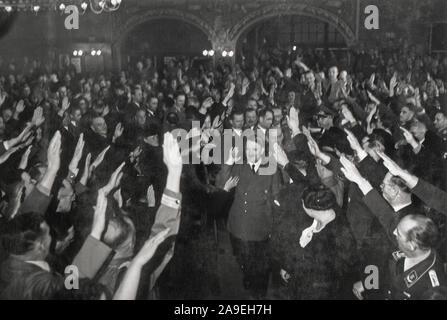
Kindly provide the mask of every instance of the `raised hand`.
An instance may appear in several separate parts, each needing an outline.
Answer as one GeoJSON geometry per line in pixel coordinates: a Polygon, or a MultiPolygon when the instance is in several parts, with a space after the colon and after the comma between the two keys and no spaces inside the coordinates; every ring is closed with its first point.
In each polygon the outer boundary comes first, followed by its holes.
{"type": "Polygon", "coordinates": [[[181,172],[182,168],[182,158],[180,152],[179,146],[177,141],[170,132],[166,132],[164,136],[163,149],[163,160],[165,164],[168,168],[168,171],[174,171],[181,172]]]}
{"type": "Polygon", "coordinates": [[[91,169],[90,165],[91,161],[91,154],[90,152],[87,156],[85,161],[83,174],[80,180],[80,183],[85,186],[87,185],[87,182],[91,173],[91,169]]]}
{"type": "Polygon", "coordinates": [[[284,150],[280,147],[278,143],[275,143],[273,147],[273,155],[276,161],[280,166],[285,167],[289,162],[288,158],[284,150]]]}
{"type": "Polygon", "coordinates": [[[400,127],[401,130],[404,136],[404,137],[408,144],[410,144],[413,148],[417,148],[418,144],[418,143],[415,138],[412,134],[412,133],[408,131],[408,130],[403,127],[400,127]]]}
{"type": "Polygon", "coordinates": [[[110,145],[109,145],[98,155],[92,164],[90,170],[92,171],[100,165],[104,159],[106,152],[110,149],[110,145]]]}
{"type": "Polygon", "coordinates": [[[24,153],[21,158],[21,160],[18,168],[24,170],[27,168],[28,164],[29,156],[31,152],[32,146],[30,145],[24,153]]]}
{"type": "Polygon", "coordinates": [[[69,100],[67,96],[65,96],[62,100],[61,107],[61,111],[65,112],[66,111],[67,111],[70,106],[70,104],[69,100]]]}
{"type": "Polygon", "coordinates": [[[145,264],[152,258],[158,247],[168,236],[170,230],[171,229],[167,228],[158,233],[154,236],[147,240],[143,246],[132,261],[132,263],[135,263],[141,266],[145,264]]]}
{"type": "Polygon", "coordinates": [[[83,149],[85,144],[84,139],[84,135],[85,134],[81,133],[78,139],[74,154],[71,161],[69,165],[69,170],[76,175],[77,175],[79,171],[78,166],[79,162],[82,157],[83,149]]]}
{"type": "Polygon", "coordinates": [[[13,154],[19,150],[23,148],[24,145],[19,145],[12,147],[5,152],[0,156],[0,164],[1,164],[7,161],[10,157],[13,154]]]}
{"type": "Polygon", "coordinates": [[[122,170],[125,165],[124,161],[112,174],[107,184],[99,190],[102,192],[107,196],[109,195],[112,190],[118,187],[119,187],[121,180],[123,173],[122,175],[122,170]]]}
{"type": "Polygon", "coordinates": [[[202,107],[206,109],[207,110],[212,106],[214,102],[212,97],[209,97],[205,99],[202,103],[202,107]]]}
{"type": "Polygon", "coordinates": [[[401,167],[383,152],[381,151],[377,151],[377,155],[383,160],[384,167],[385,166],[393,176],[399,176],[406,171],[401,168],[401,167]]]}
{"type": "Polygon", "coordinates": [[[351,123],[356,123],[356,120],[352,113],[347,106],[348,105],[342,105],[341,111],[343,115],[344,118],[351,123]]]}
{"type": "Polygon", "coordinates": [[[147,190],[146,197],[148,205],[148,207],[154,207],[156,206],[156,202],[154,189],[153,185],[150,185],[147,190]]]}
{"type": "Polygon", "coordinates": [[[363,151],[363,149],[358,140],[355,136],[350,130],[346,129],[344,129],[347,135],[347,139],[351,147],[354,151],[358,153],[362,151],[363,151]]]}
{"type": "Polygon", "coordinates": [[[61,135],[59,131],[56,131],[56,132],[50,142],[49,145],[47,152],[48,166],[48,170],[52,170],[54,172],[58,171],[60,164],[61,141],[61,135]]]}
{"type": "Polygon", "coordinates": [[[142,150],[141,146],[137,146],[139,147],[135,147],[137,148],[131,152],[129,156],[130,160],[131,163],[135,162],[135,161],[141,154],[143,150],[142,150]]]}
{"type": "Polygon", "coordinates": [[[124,128],[121,123],[118,123],[115,128],[115,129],[112,141],[114,143],[116,140],[117,139],[122,136],[123,132],[124,132],[124,128]]]}
{"type": "Polygon", "coordinates": [[[106,219],[105,214],[107,206],[107,197],[105,193],[104,193],[101,188],[98,192],[97,202],[95,208],[92,227],[91,236],[99,240],[101,239],[101,236],[104,230],[105,226],[106,219]]]}
{"type": "Polygon", "coordinates": [[[355,183],[360,183],[363,178],[362,176],[355,165],[349,160],[343,156],[341,156],[340,159],[341,165],[342,163],[343,168],[341,168],[342,173],[344,174],[347,179],[355,183]]]}
{"type": "Polygon", "coordinates": [[[25,104],[23,100],[19,100],[16,105],[15,110],[16,113],[18,114],[22,113],[25,109],[25,104]]]}
{"type": "Polygon", "coordinates": [[[289,114],[286,118],[288,126],[292,132],[292,137],[296,136],[297,134],[301,133],[299,126],[299,110],[291,106],[289,114]]]}
{"type": "Polygon", "coordinates": [[[32,124],[36,127],[38,127],[44,123],[45,119],[45,118],[43,115],[43,108],[41,107],[37,107],[34,111],[32,119],[32,124]]]}
{"type": "Polygon", "coordinates": [[[224,188],[224,190],[228,192],[232,190],[232,189],[236,187],[239,181],[239,177],[230,177],[226,182],[224,188]]]}

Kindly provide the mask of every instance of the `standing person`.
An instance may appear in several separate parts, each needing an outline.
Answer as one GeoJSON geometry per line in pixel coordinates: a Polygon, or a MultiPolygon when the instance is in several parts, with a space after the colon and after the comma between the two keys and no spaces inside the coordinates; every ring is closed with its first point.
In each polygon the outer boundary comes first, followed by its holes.
{"type": "Polygon", "coordinates": [[[261,140],[248,139],[245,148],[245,162],[240,164],[240,159],[237,155],[237,147],[231,150],[229,158],[223,166],[217,177],[217,186],[228,191],[228,181],[238,176],[239,181],[236,187],[234,200],[231,207],[228,220],[228,225],[234,254],[243,272],[244,287],[249,290],[255,299],[262,299],[266,294],[268,284],[270,269],[267,251],[273,224],[272,208],[274,200],[279,191],[279,181],[276,169],[274,174],[263,175],[262,164],[262,159],[264,152],[264,146],[261,140]]]}

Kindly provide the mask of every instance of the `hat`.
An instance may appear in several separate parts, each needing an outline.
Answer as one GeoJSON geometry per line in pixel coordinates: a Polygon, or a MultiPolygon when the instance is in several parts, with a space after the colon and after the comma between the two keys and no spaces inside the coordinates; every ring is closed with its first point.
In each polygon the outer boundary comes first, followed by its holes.
{"type": "Polygon", "coordinates": [[[334,193],[329,189],[322,185],[318,185],[320,186],[306,188],[303,193],[302,197],[304,204],[306,208],[319,211],[323,211],[327,210],[332,209],[336,206],[336,199],[334,193]]]}
{"type": "Polygon", "coordinates": [[[331,109],[323,105],[321,105],[318,109],[317,116],[321,116],[325,117],[330,116],[334,117],[336,113],[331,109]]]}

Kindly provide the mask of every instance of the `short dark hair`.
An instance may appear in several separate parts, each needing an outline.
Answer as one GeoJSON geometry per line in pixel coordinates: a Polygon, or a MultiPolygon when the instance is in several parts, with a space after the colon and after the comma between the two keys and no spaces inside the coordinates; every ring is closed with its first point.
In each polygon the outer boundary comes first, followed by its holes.
{"type": "Polygon", "coordinates": [[[231,119],[233,120],[236,115],[240,115],[244,116],[244,111],[242,109],[236,108],[234,109],[233,109],[231,113],[230,118],[231,119]]]}
{"type": "Polygon", "coordinates": [[[439,233],[437,228],[435,224],[431,219],[427,217],[422,215],[418,215],[417,214],[406,216],[410,219],[416,222],[416,226],[415,226],[407,232],[407,236],[408,240],[416,243],[421,250],[427,250],[436,247],[439,233]]]}
{"type": "Polygon", "coordinates": [[[272,115],[274,114],[272,109],[268,108],[263,108],[259,110],[258,113],[258,117],[262,117],[264,118],[269,111],[272,115]]]}
{"type": "Polygon", "coordinates": [[[327,210],[332,209],[336,206],[336,200],[335,196],[331,190],[326,187],[322,185],[317,185],[319,186],[314,186],[306,188],[303,193],[302,197],[304,205],[306,208],[319,211],[323,211],[327,210]]]}
{"type": "Polygon", "coordinates": [[[33,212],[29,212],[27,213],[20,214],[3,226],[4,230],[2,230],[1,241],[2,246],[5,251],[10,254],[22,255],[32,251],[37,241],[41,239],[44,235],[44,231],[41,224],[45,222],[44,218],[41,214],[33,212]]]}

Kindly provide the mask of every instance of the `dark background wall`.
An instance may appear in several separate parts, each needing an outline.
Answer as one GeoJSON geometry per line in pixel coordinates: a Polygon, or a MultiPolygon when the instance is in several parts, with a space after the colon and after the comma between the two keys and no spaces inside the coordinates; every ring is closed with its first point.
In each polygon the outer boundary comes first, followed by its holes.
{"type": "MultiPolygon", "coordinates": [[[[315,40],[321,41],[322,34],[309,39],[297,34],[305,34],[298,25],[307,21],[319,30],[325,26],[318,13],[312,18],[282,17],[252,24],[248,18],[254,11],[260,14],[268,14],[270,9],[279,6],[293,6],[300,5],[321,8],[343,22],[352,32],[358,36],[354,44],[361,43],[371,46],[390,44],[398,46],[403,41],[416,44],[422,49],[428,49],[431,23],[435,21],[447,21],[447,1],[443,0],[289,0],[280,1],[270,0],[247,1],[237,0],[217,1],[201,0],[123,0],[122,8],[113,13],[94,14],[87,10],[86,14],[80,16],[80,30],[65,30],[64,25],[65,16],[54,10],[43,8],[36,14],[29,12],[18,12],[13,19],[1,9],[0,18],[0,55],[18,57],[25,54],[31,57],[45,57],[51,49],[55,55],[72,53],[76,48],[88,51],[100,47],[103,52],[102,62],[107,70],[118,60],[124,60],[135,51],[149,49],[152,54],[176,54],[180,52],[187,54],[195,54],[206,46],[236,48],[237,39],[232,38],[235,26],[246,18],[248,24],[244,36],[256,29],[262,28],[265,35],[286,45],[287,40],[309,44],[315,40]],[[377,5],[380,11],[380,30],[365,30],[364,25],[364,8],[370,4],[377,5]],[[175,18],[176,24],[170,20],[150,20],[156,17],[165,17],[169,19],[175,18]],[[133,27],[131,31],[125,29],[134,22],[143,24],[133,27]],[[143,21],[147,11],[148,22],[143,21]],[[176,12],[172,18],[172,9],[176,12]],[[198,33],[197,28],[203,31],[198,33]],[[289,26],[293,22],[295,26],[289,26]]],[[[329,23],[329,29],[334,30],[334,24],[329,23]]],[[[334,44],[343,45],[338,39],[334,44]]]]}

